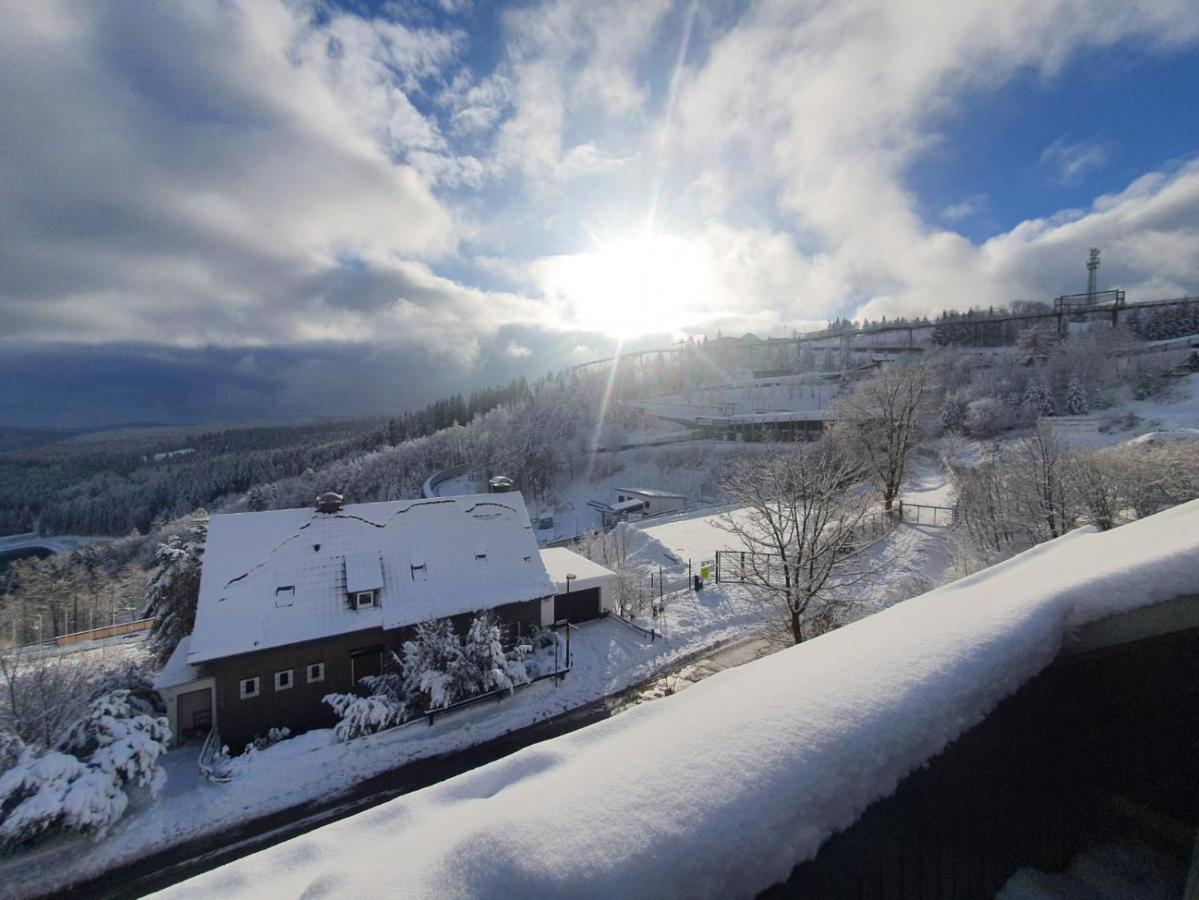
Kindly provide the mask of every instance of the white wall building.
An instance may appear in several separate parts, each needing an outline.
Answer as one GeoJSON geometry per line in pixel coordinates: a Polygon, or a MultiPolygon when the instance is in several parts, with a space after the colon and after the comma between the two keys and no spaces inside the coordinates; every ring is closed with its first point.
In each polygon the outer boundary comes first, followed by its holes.
{"type": "Polygon", "coordinates": [[[568,620],[573,623],[592,620],[609,611],[617,577],[614,572],[567,548],[548,548],[540,551],[543,564],[555,588],[556,596],[542,602],[542,626],[548,626],[557,621],[568,620]]]}

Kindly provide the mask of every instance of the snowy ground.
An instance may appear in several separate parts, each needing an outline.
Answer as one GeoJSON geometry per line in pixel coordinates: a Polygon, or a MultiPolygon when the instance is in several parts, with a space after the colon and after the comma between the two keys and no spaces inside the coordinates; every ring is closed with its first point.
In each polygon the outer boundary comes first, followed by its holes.
{"type": "Polygon", "coordinates": [[[486,703],[440,718],[430,727],[424,720],[344,744],[337,743],[330,729],[311,731],[235,761],[235,778],[227,784],[209,784],[198,775],[196,746],[166,753],[167,786],[159,797],[135,807],[100,842],[85,838],[61,838],[0,864],[1,895],[22,896],[61,888],[174,844],[216,833],[251,818],[342,793],[363,780],[415,760],[457,751],[611,695],[703,650],[751,635],[759,623],[758,607],[740,590],[712,590],[670,597],[660,627],[669,637],[652,642],[616,620],[600,620],[575,628],[572,633],[573,669],[561,682],[541,681],[496,704],[486,703]]]}

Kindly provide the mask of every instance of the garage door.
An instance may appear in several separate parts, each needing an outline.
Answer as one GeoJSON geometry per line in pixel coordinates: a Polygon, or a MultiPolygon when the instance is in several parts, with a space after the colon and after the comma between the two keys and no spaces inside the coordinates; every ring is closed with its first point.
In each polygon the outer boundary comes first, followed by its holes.
{"type": "Polygon", "coordinates": [[[554,621],[569,620],[572,624],[591,620],[598,618],[600,613],[600,588],[595,588],[573,591],[568,594],[558,594],[555,598],[554,621]]]}

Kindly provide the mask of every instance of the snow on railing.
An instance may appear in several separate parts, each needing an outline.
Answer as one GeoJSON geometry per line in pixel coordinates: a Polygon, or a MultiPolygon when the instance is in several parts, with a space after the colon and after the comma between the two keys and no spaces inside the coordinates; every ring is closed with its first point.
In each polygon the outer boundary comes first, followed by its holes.
{"type": "Polygon", "coordinates": [[[229,760],[220,743],[220,737],[215,727],[209,730],[201,749],[199,757],[199,770],[206,780],[212,783],[226,783],[232,780],[232,771],[229,760]]]}

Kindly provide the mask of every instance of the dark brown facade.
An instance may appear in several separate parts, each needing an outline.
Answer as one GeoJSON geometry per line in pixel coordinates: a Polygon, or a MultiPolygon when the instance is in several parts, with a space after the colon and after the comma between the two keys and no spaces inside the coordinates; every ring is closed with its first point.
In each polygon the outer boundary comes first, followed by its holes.
{"type": "MultiPolygon", "coordinates": [[[[206,666],[215,679],[216,726],[222,741],[234,753],[239,753],[258,736],[264,736],[271,728],[286,727],[293,733],[336,725],[336,717],[323,699],[327,694],[353,692],[360,677],[379,673],[389,652],[399,652],[403,643],[414,635],[415,625],[387,631],[377,627],[215,660],[206,666]],[[242,697],[244,680],[258,678],[256,696],[242,697]],[[309,669],[320,665],[319,678],[309,669]]],[[[540,623],[540,599],[495,608],[492,612],[503,626],[507,635],[514,639],[540,623]]],[[[476,613],[450,617],[457,634],[464,635],[476,613]]]]}

